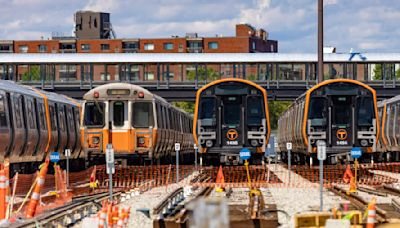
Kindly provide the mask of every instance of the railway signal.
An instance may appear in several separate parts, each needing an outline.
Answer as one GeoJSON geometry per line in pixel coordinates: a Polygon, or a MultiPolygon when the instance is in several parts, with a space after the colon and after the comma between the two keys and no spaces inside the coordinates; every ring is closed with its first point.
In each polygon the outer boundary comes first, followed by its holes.
{"type": "MultiPolygon", "coordinates": [[[[363,152],[361,148],[359,147],[354,147],[350,152],[350,153],[353,159],[354,157],[355,174],[354,180],[355,188],[350,191],[351,192],[356,192],[357,190],[357,176],[358,162],[358,158],[360,158],[362,156],[363,152]]],[[[351,181],[350,184],[352,184],[351,181]]]]}
{"type": "Polygon", "coordinates": [[[175,143],[176,159],[176,183],[180,182],[179,181],[179,155],[180,147],[180,143],[175,143]]]}
{"type": "Polygon", "coordinates": [[[291,142],[287,142],[286,145],[286,147],[288,151],[288,180],[290,184],[291,170],[291,156],[292,144],[291,142]]]}
{"type": "Polygon", "coordinates": [[[321,140],[318,140],[317,143],[317,155],[319,162],[320,167],[319,168],[320,189],[320,211],[323,211],[323,162],[326,158],[326,145],[325,141],[321,140]]]}
{"type": "Polygon", "coordinates": [[[109,174],[109,192],[110,196],[109,200],[111,203],[113,198],[112,195],[112,174],[116,173],[115,172],[114,157],[114,150],[112,144],[107,144],[106,149],[106,160],[107,174],[109,174]]]}

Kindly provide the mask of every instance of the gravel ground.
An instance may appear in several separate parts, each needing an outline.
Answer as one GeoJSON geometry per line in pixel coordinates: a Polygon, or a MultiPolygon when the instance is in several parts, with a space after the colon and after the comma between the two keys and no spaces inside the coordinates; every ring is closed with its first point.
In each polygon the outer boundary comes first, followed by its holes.
{"type": "MultiPolygon", "coordinates": [[[[288,170],[284,167],[278,164],[275,171],[275,165],[269,165],[270,170],[284,183],[282,184],[271,184],[269,189],[262,189],[264,195],[268,195],[264,191],[269,192],[277,206],[277,209],[287,213],[278,213],[279,222],[282,226],[280,227],[293,227],[294,223],[293,216],[298,213],[302,212],[303,213],[309,211],[318,211],[320,205],[319,194],[319,185],[312,183],[291,171],[290,183],[289,184],[288,170]]],[[[329,210],[334,207],[338,207],[340,203],[346,202],[343,199],[324,189],[323,196],[324,203],[323,210],[329,210]]]]}

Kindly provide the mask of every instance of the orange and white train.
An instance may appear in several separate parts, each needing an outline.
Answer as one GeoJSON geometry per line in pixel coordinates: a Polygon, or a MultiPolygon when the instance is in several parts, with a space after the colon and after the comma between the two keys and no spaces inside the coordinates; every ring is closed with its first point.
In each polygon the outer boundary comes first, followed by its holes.
{"type": "Polygon", "coordinates": [[[147,160],[161,162],[169,162],[175,152],[174,143],[180,143],[181,147],[181,155],[193,154],[193,138],[190,131],[192,123],[192,118],[186,113],[174,107],[162,98],[139,86],[127,83],[111,83],[94,88],[84,95],[83,114],[81,126],[81,135],[84,148],[89,158],[92,159],[105,154],[107,144],[112,144],[115,156],[117,161],[124,165],[128,165],[134,163],[138,159],[141,161],[147,160]]]}

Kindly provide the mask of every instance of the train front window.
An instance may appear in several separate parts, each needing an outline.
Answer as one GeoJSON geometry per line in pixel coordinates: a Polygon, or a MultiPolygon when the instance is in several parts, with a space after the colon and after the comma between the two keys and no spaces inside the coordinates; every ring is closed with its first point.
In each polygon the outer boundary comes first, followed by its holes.
{"type": "Polygon", "coordinates": [[[120,101],[115,101],[113,105],[113,122],[114,126],[118,126],[119,127],[124,125],[125,115],[125,106],[124,102],[120,101]]]}
{"type": "Polygon", "coordinates": [[[84,121],[84,125],[86,126],[93,127],[100,127],[104,126],[104,106],[105,106],[103,102],[87,102],[85,105],[84,121]]]}
{"type": "Polygon", "coordinates": [[[332,99],[333,104],[334,108],[333,120],[333,124],[340,125],[347,125],[351,124],[352,116],[352,101],[351,97],[341,96],[336,96],[332,97],[332,99]]]}
{"type": "Polygon", "coordinates": [[[357,103],[358,110],[358,114],[357,118],[358,122],[357,122],[359,126],[371,126],[374,116],[375,111],[374,113],[373,99],[370,97],[360,97],[362,98],[358,98],[358,105],[357,103]]]}
{"type": "Polygon", "coordinates": [[[247,98],[247,124],[250,125],[262,125],[261,120],[265,118],[263,101],[262,97],[256,96],[251,96],[247,98]]]}
{"type": "Polygon", "coordinates": [[[153,127],[154,123],[153,118],[153,112],[152,103],[148,102],[137,102],[132,104],[132,110],[133,108],[132,117],[133,123],[132,121],[132,126],[136,128],[144,128],[153,127]]]}
{"type": "Polygon", "coordinates": [[[325,105],[326,107],[326,99],[324,98],[312,98],[310,101],[309,115],[308,118],[310,119],[312,127],[313,126],[325,126],[326,124],[326,120],[327,116],[326,111],[325,105]]]}
{"type": "Polygon", "coordinates": [[[242,101],[241,102],[241,97],[235,96],[227,96],[223,98],[224,112],[224,123],[228,125],[235,125],[240,124],[241,109],[241,105],[242,101]]]}
{"type": "Polygon", "coordinates": [[[202,98],[200,102],[199,111],[199,119],[200,119],[203,126],[214,126],[215,124],[216,115],[215,112],[215,99],[213,98],[202,98]]]}

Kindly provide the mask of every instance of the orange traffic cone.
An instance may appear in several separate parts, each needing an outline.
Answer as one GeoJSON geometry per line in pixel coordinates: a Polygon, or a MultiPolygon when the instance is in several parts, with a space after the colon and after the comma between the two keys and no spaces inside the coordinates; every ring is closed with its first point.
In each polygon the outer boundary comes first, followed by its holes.
{"type": "Polygon", "coordinates": [[[5,170],[0,170],[0,220],[1,220],[5,219],[6,215],[6,181],[5,170]]]}
{"type": "Polygon", "coordinates": [[[350,184],[349,193],[352,193],[357,191],[356,183],[355,178],[356,177],[351,177],[350,180],[350,184]]]}
{"type": "Polygon", "coordinates": [[[368,205],[368,211],[367,224],[366,228],[374,228],[376,221],[376,205],[375,207],[376,202],[376,198],[374,197],[368,205]]]}
{"type": "Polygon", "coordinates": [[[37,206],[39,202],[41,188],[43,187],[45,181],[45,177],[47,173],[49,162],[49,161],[47,158],[44,164],[43,163],[40,170],[39,175],[37,178],[36,183],[36,185],[32,194],[31,199],[29,203],[28,208],[26,212],[26,217],[28,218],[32,218],[35,214],[37,206]]]}
{"type": "Polygon", "coordinates": [[[223,192],[224,190],[224,186],[225,182],[223,172],[222,166],[220,165],[217,175],[216,182],[217,186],[216,191],[219,192],[223,192]]]}
{"type": "Polygon", "coordinates": [[[5,195],[5,199],[6,205],[5,204],[6,212],[6,218],[8,215],[8,217],[10,216],[7,212],[10,201],[10,182],[9,177],[10,179],[10,165],[8,160],[7,158],[4,165],[5,177],[6,177],[5,184],[5,191],[6,191],[5,195]]]}
{"type": "Polygon", "coordinates": [[[352,177],[353,177],[353,173],[352,173],[350,165],[347,165],[346,170],[343,177],[343,181],[346,183],[349,183],[350,182],[352,177]]]}
{"type": "Polygon", "coordinates": [[[102,228],[106,227],[107,211],[107,204],[104,202],[101,210],[99,214],[99,219],[98,228],[102,228]]]}

